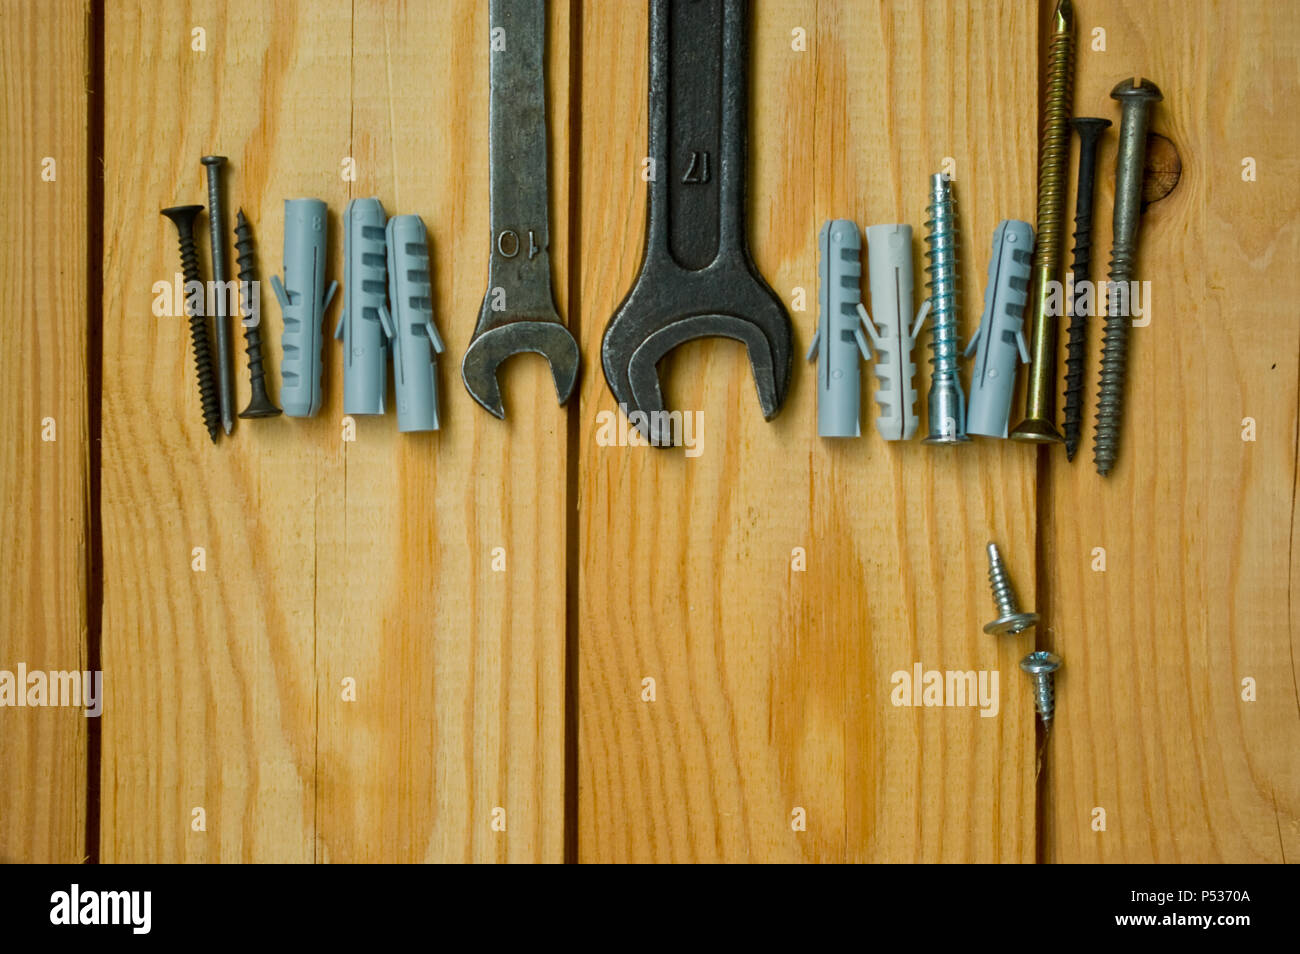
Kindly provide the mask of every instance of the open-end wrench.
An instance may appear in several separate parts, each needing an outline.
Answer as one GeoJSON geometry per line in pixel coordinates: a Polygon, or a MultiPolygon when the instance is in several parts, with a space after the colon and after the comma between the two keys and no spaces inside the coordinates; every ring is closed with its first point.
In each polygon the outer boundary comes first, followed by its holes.
{"type": "Polygon", "coordinates": [[[522,352],[537,352],[549,361],[560,404],[564,404],[574,389],[579,367],[579,349],[570,331],[560,322],[553,295],[548,249],[549,233],[545,72],[546,4],[540,0],[490,0],[490,213],[492,233],[488,285],[475,330],[462,362],[462,379],[473,399],[498,418],[506,416],[497,380],[498,367],[509,357],[522,352]]]}
{"type": "Polygon", "coordinates": [[[649,181],[645,248],[639,276],[608,324],[602,343],[602,364],[611,391],[628,412],[642,412],[632,420],[655,447],[671,444],[671,420],[665,409],[656,365],[669,351],[685,341],[712,336],[730,337],[746,344],[764,419],[777,415],[786,397],[792,364],[792,332],[787,310],[753,265],[745,233],[747,118],[747,8],[745,0],[651,0],[649,31],[649,181]]]}

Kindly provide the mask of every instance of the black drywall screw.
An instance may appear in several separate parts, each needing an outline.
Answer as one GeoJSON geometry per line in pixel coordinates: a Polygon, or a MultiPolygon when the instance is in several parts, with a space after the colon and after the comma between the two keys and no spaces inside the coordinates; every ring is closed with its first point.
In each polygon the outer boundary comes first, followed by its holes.
{"type": "MultiPolygon", "coordinates": [[[[1071,269],[1074,291],[1068,334],[1066,366],[1066,382],[1063,431],[1068,461],[1072,461],[1076,453],[1082,425],[1082,400],[1085,356],[1087,341],[1087,317],[1080,306],[1090,273],[1092,225],[1097,148],[1104,130],[1113,124],[1108,118],[1080,117],[1071,122],[1080,139],[1074,238],[1071,269]]],[[[1096,303],[1095,288],[1091,300],[1096,303]]]]}
{"type": "Polygon", "coordinates": [[[233,431],[234,405],[233,370],[231,364],[229,337],[229,319],[227,306],[226,281],[224,194],[220,171],[227,158],[222,156],[203,156],[201,162],[206,167],[209,202],[209,224],[213,280],[218,293],[215,297],[218,304],[214,317],[217,360],[217,381],[220,398],[222,423],[227,435],[233,431]]]}
{"type": "MultiPolygon", "coordinates": [[[[248,360],[251,393],[248,405],[238,416],[245,419],[271,417],[281,414],[281,409],[272,401],[267,392],[261,347],[259,325],[245,322],[244,335],[248,360]]],[[[240,284],[241,310],[246,318],[251,312],[251,298],[256,277],[255,250],[251,228],[241,208],[237,212],[235,232],[238,274],[240,284]]]]}
{"type": "Polygon", "coordinates": [[[191,308],[189,290],[194,282],[203,287],[199,269],[193,229],[194,220],[203,207],[198,205],[165,208],[160,212],[174,223],[178,231],[183,275],[186,287],[185,306],[189,322],[204,423],[212,441],[216,442],[220,424],[220,409],[214,381],[209,336],[202,306],[191,308]]]}
{"type": "Polygon", "coordinates": [[[1144,79],[1139,82],[1126,78],[1113,89],[1111,96],[1123,104],[1116,167],[1116,182],[1113,223],[1113,239],[1107,295],[1108,311],[1104,334],[1098,409],[1094,446],[1094,460],[1098,474],[1108,476],[1115,463],[1123,412],[1129,334],[1132,319],[1129,283],[1134,275],[1147,137],[1151,107],[1163,97],[1156,84],[1144,79]]]}

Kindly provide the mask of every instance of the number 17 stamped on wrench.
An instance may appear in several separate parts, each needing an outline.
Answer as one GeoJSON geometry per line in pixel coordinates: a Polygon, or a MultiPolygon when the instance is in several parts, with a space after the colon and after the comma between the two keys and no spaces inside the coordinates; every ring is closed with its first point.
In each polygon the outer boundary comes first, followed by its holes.
{"type": "Polygon", "coordinates": [[[506,416],[497,379],[498,367],[509,357],[524,352],[540,353],[549,361],[560,404],[565,404],[574,389],[579,369],[579,348],[570,331],[561,323],[553,298],[549,256],[548,164],[545,75],[546,4],[537,0],[490,0],[490,213],[492,232],[488,286],[474,333],[462,362],[462,380],[474,400],[498,418],[506,416]]]}

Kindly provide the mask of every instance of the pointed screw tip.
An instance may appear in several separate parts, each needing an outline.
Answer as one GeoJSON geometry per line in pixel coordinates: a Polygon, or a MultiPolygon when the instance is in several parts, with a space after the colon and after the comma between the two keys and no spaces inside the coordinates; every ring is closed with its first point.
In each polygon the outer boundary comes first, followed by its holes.
{"type": "Polygon", "coordinates": [[[1072,30],[1074,21],[1074,13],[1071,0],[1058,0],[1054,13],[1054,32],[1062,32],[1068,30],[1072,30]]]}

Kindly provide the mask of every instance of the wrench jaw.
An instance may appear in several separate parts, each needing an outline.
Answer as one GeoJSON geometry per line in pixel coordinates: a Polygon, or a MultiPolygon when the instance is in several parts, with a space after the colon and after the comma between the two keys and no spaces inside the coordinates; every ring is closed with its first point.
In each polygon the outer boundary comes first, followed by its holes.
{"type": "Polygon", "coordinates": [[[499,419],[504,419],[505,412],[498,381],[498,371],[501,364],[514,355],[529,352],[542,355],[550,366],[560,406],[565,404],[573,392],[579,372],[580,356],[578,345],[569,330],[557,321],[520,319],[481,332],[471,341],[462,361],[462,379],[470,394],[478,404],[499,419]]]}
{"type": "MultiPolygon", "coordinates": [[[[793,345],[790,324],[782,305],[765,284],[752,287],[751,294],[738,297],[752,299],[744,317],[718,310],[657,322],[629,311],[626,303],[610,322],[602,348],[602,361],[609,388],[651,446],[668,447],[676,444],[658,375],[658,363],[679,345],[705,337],[725,337],[745,344],[764,420],[771,420],[779,413],[787,396],[793,361],[793,345]],[[658,327],[639,339],[645,328],[658,327]]],[[[669,305],[669,313],[682,313],[669,305]]]]}

